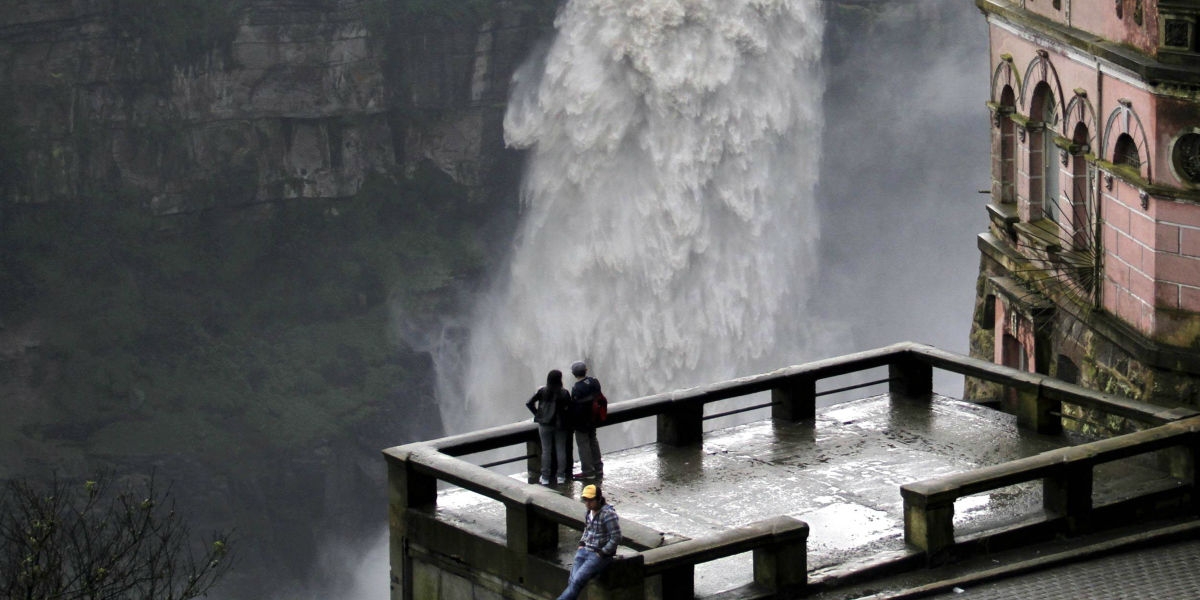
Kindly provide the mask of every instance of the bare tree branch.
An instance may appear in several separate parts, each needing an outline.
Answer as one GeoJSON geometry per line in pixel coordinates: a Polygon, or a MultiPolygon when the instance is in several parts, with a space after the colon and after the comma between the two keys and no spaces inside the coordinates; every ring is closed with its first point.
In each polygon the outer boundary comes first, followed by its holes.
{"type": "Polygon", "coordinates": [[[182,600],[205,595],[230,568],[229,533],[215,533],[206,545],[193,540],[186,522],[177,512],[169,490],[158,493],[153,475],[142,485],[130,485],[118,490],[111,488],[111,474],[83,483],[54,480],[44,489],[24,480],[8,482],[0,496],[0,597],[27,600],[182,600]]]}

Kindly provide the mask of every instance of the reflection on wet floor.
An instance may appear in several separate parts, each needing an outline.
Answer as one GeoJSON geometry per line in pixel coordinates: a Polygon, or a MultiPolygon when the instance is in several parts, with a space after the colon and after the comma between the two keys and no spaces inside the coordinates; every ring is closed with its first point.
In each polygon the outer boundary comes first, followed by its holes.
{"type": "MultiPolygon", "coordinates": [[[[886,394],[820,409],[815,423],[797,424],[759,421],[706,433],[703,444],[681,448],[649,444],[606,454],[604,492],[624,520],[634,521],[677,537],[700,537],[784,513],[809,523],[809,571],[903,551],[903,507],[899,489],[902,484],[999,463],[1068,445],[1067,439],[1019,430],[1013,416],[947,397],[934,396],[932,400],[894,399],[886,394]]],[[[1015,523],[1041,510],[1041,487],[1036,481],[961,499],[956,504],[956,530],[968,533],[1015,523]]],[[[442,494],[438,514],[487,536],[504,540],[504,512],[501,504],[461,490],[442,494]]],[[[751,580],[750,553],[696,567],[696,593],[702,595],[741,585],[751,580]]],[[[1111,465],[1099,495],[1165,477],[1144,462],[1111,465]]],[[[563,553],[571,551],[579,533],[563,528],[563,553]]],[[[564,494],[578,494],[580,483],[560,487],[564,494]]]]}

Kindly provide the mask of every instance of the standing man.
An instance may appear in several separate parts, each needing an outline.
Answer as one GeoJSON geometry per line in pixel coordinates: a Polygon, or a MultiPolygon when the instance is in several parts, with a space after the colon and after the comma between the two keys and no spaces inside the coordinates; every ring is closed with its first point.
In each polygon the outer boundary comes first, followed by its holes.
{"type": "Polygon", "coordinates": [[[571,366],[571,372],[577,378],[571,391],[572,401],[572,424],[575,431],[575,438],[578,449],[582,473],[574,475],[574,479],[599,479],[603,477],[603,464],[596,431],[596,425],[592,419],[591,403],[594,395],[601,393],[601,385],[597,379],[587,375],[587,365],[581,361],[576,361],[571,366]]]}
{"type": "Polygon", "coordinates": [[[596,485],[586,485],[581,492],[581,500],[586,504],[585,525],[572,567],[567,586],[557,600],[575,600],[589,581],[597,576],[611,564],[621,538],[621,534],[618,515],[613,507],[606,502],[596,485]]]}

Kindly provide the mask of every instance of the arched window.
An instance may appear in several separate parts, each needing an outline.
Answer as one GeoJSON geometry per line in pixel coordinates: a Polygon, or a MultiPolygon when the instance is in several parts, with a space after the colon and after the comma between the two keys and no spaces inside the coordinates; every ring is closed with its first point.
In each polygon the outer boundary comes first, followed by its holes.
{"type": "Polygon", "coordinates": [[[1016,199],[1015,189],[1016,173],[1016,161],[1015,157],[1016,139],[1015,123],[1009,116],[1015,109],[1015,92],[1011,86],[1006,85],[1001,94],[1002,115],[1000,117],[1000,127],[1001,141],[1000,146],[999,167],[1001,194],[1000,203],[1014,203],[1016,199]]]}
{"type": "Polygon", "coordinates": [[[1064,217],[1063,212],[1058,205],[1059,197],[1059,168],[1057,147],[1054,143],[1054,128],[1058,121],[1057,103],[1053,92],[1048,84],[1044,81],[1035,86],[1030,107],[1030,118],[1040,121],[1041,126],[1033,129],[1029,144],[1030,160],[1030,185],[1029,196],[1031,205],[1040,205],[1044,216],[1062,224],[1064,217]]]}
{"type": "Polygon", "coordinates": [[[1114,148],[1112,163],[1119,165],[1126,165],[1140,171],[1142,165],[1142,161],[1138,150],[1138,146],[1132,136],[1127,133],[1123,133],[1117,138],[1114,148]]]}
{"type": "Polygon", "coordinates": [[[1071,172],[1071,213],[1072,245],[1075,250],[1083,250],[1093,246],[1093,233],[1091,229],[1091,215],[1094,204],[1088,174],[1089,165],[1086,156],[1088,149],[1089,133],[1086,125],[1081,122],[1076,124],[1072,139],[1071,172]]]}
{"type": "Polygon", "coordinates": [[[1127,167],[1148,182],[1153,182],[1149,158],[1150,146],[1140,119],[1131,106],[1130,100],[1118,99],[1118,105],[1109,116],[1105,128],[1105,137],[1102,150],[1096,155],[1108,158],[1115,165],[1127,167]]]}
{"type": "Polygon", "coordinates": [[[1076,284],[1095,301],[1100,269],[1097,238],[1098,214],[1096,195],[1097,172],[1095,163],[1092,159],[1099,151],[1096,145],[1095,132],[1098,128],[1094,111],[1085,90],[1077,89],[1064,112],[1064,122],[1074,124],[1072,129],[1063,128],[1063,133],[1070,131],[1070,159],[1067,177],[1071,210],[1071,236],[1063,242],[1079,254],[1071,265],[1071,274],[1076,284]]]}

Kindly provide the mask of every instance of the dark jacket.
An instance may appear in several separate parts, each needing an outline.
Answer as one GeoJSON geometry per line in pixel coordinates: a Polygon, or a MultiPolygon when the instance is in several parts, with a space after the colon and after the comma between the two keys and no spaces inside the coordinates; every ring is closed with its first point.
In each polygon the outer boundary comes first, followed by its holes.
{"type": "Polygon", "coordinates": [[[601,391],[601,385],[597,379],[589,375],[575,382],[570,393],[571,399],[568,415],[568,425],[577,430],[588,430],[596,428],[592,418],[591,404],[593,396],[601,391]]]}
{"type": "Polygon", "coordinates": [[[526,406],[534,416],[534,421],[542,425],[552,425],[558,427],[565,427],[564,422],[566,410],[571,398],[570,392],[563,388],[558,389],[557,394],[553,395],[545,386],[537,390],[527,402],[526,406]]]}

